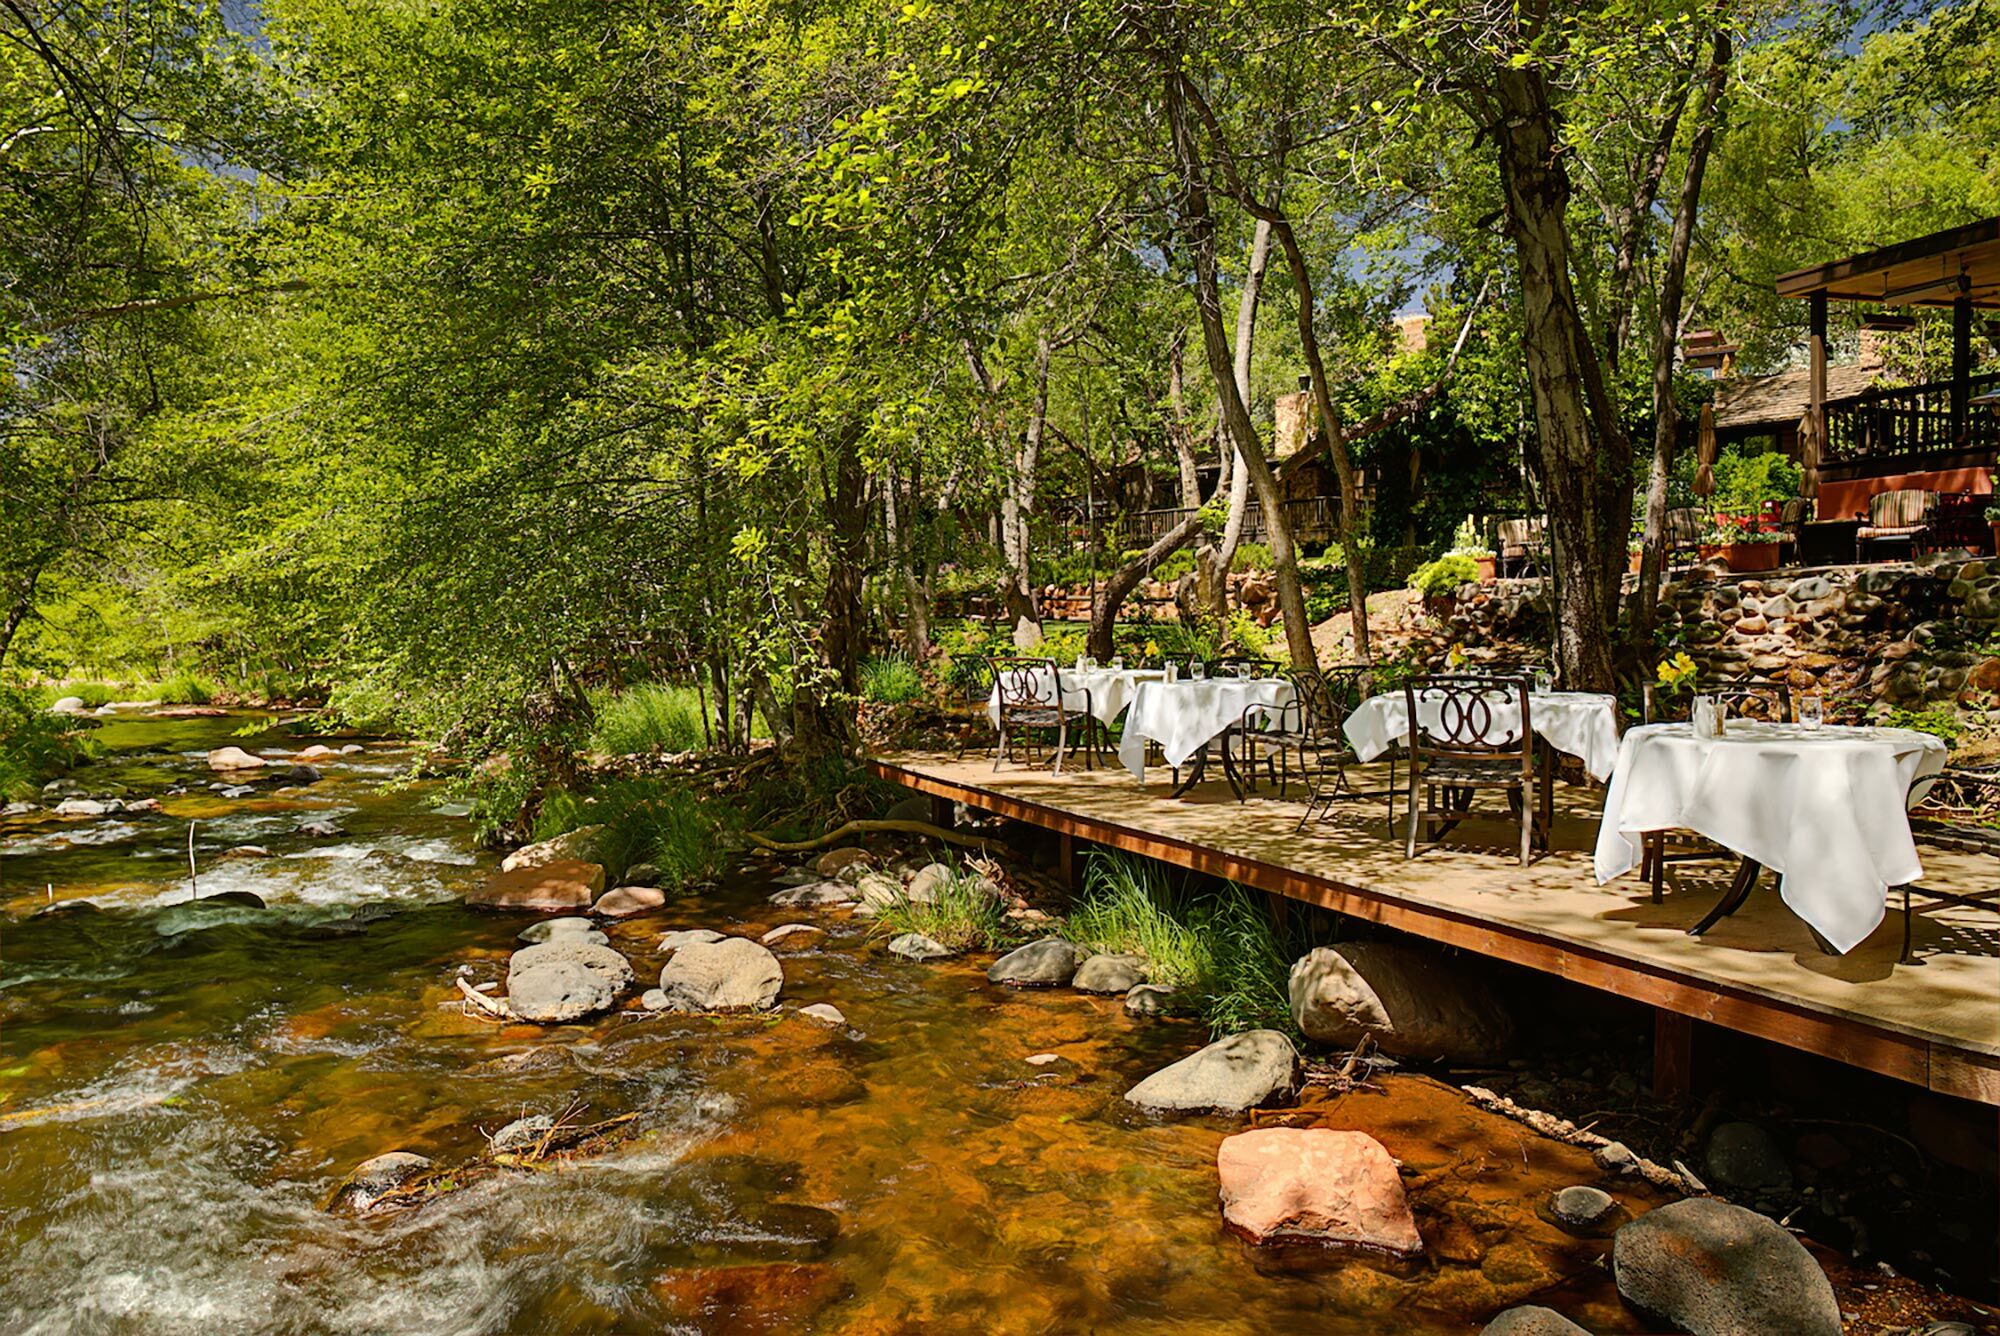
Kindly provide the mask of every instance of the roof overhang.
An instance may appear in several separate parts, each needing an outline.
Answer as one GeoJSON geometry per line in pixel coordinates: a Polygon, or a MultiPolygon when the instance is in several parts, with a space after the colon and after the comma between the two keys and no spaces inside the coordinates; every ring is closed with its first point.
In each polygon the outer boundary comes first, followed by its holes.
{"type": "Polygon", "coordinates": [[[1950,307],[1961,295],[1969,298],[1973,307],[2000,309],[2000,216],[1833,262],[1789,272],[1775,282],[1780,297],[1803,298],[1823,293],[1830,299],[1893,306],[1950,307]]]}

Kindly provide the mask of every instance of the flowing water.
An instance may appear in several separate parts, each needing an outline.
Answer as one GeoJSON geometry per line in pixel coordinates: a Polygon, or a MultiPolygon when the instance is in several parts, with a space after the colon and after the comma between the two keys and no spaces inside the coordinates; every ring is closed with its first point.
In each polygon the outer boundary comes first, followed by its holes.
{"type": "MultiPolygon", "coordinates": [[[[1316,1249],[1256,1249],[1226,1232],[1216,1206],[1214,1152],[1243,1119],[1144,1117],[1119,1098],[1128,1085],[1204,1040],[1189,1023],[1131,1021],[1114,1000],[990,988],[977,961],[915,966],[886,955],[840,915],[818,918],[829,934],[783,956],[785,1013],[739,1020],[622,1014],[569,1028],[502,1026],[464,1016],[454,980],[500,978],[522,920],[462,909],[459,896],[494,866],[429,784],[397,782],[412,757],[389,743],[324,764],[320,782],[228,798],[213,793],[202,756],[245,720],[133,717],[100,729],[109,754],[77,776],[92,795],[161,796],[164,810],[88,820],[16,817],[0,833],[0,1084],[0,1328],[10,1332],[1089,1331],[1468,1333],[1499,1308],[1536,1295],[1600,1332],[1637,1331],[1600,1266],[1604,1242],[1569,1239],[1542,1217],[1551,1189],[1598,1177],[1586,1155],[1474,1110],[1446,1086],[1402,1075],[1337,1099],[1309,1097],[1298,1120],[1369,1130],[1403,1161],[1428,1252],[1415,1264],[1316,1249]],[[469,1167],[510,1119],[571,1109],[582,1122],[636,1114],[601,1154],[531,1168],[476,1172],[418,1208],[354,1218],[322,1206],[355,1163],[394,1148],[469,1167]],[[267,905],[190,900],[187,824],[193,820],[200,892],[251,891],[267,905]],[[835,1032],[788,1012],[833,1001],[850,1024],[835,1032]],[[333,817],[344,833],[314,838],[296,830],[309,817],[333,817]],[[52,897],[99,910],[36,914],[52,897]],[[223,856],[251,843],[271,857],[223,856]]],[[[702,926],[755,935],[781,922],[765,868],[610,932],[645,980],[663,929],[702,926]]],[[[266,753],[301,744],[277,732],[233,740],[266,753]]]]}

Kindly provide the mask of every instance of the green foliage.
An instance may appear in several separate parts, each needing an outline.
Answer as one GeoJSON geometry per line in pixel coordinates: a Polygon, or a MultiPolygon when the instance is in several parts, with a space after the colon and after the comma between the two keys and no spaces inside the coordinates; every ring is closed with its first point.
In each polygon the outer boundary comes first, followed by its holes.
{"type": "Polygon", "coordinates": [[[1196,557],[1192,549],[1184,546],[1175,550],[1162,559],[1151,569],[1150,574],[1153,579],[1170,584],[1177,581],[1194,570],[1196,557]]]}
{"type": "Polygon", "coordinates": [[[735,805],[699,794],[672,779],[647,778],[606,781],[579,796],[560,789],[547,794],[531,834],[540,841],[586,825],[603,825],[595,851],[605,866],[609,882],[615,885],[629,867],[645,861],[659,868],[661,889],[681,892],[720,876],[727,864],[728,836],[741,818],[735,805]]]}
{"type": "Polygon", "coordinates": [[[1252,657],[1268,657],[1274,638],[1271,632],[1259,625],[1255,618],[1238,609],[1231,613],[1229,620],[1229,639],[1240,653],[1252,657]]]}
{"type": "Polygon", "coordinates": [[[936,887],[934,901],[917,902],[900,893],[880,908],[868,931],[871,938],[884,939],[905,933],[919,933],[955,950],[1000,950],[1019,938],[1005,914],[1005,903],[991,892],[983,878],[968,869],[955,867],[936,887]]]}
{"type": "Polygon", "coordinates": [[[149,693],[150,699],[163,704],[187,705],[205,705],[222,692],[222,684],[207,674],[191,670],[183,670],[156,685],[149,693]]]}
{"type": "Polygon", "coordinates": [[[1894,706],[1886,712],[1882,722],[1891,727],[1909,729],[1934,735],[1944,741],[1948,747],[1954,747],[1966,729],[1965,721],[1948,705],[1914,710],[1894,706]]]}
{"type": "Polygon", "coordinates": [[[590,741],[591,750],[617,756],[655,753],[679,753],[701,747],[704,737],[701,704],[696,690],[688,685],[645,684],[617,692],[592,693],[594,725],[590,741]]]}
{"type": "Polygon", "coordinates": [[[1474,558],[1461,554],[1448,554],[1414,568],[1409,578],[1409,587],[1428,598],[1440,597],[1451,593],[1464,584],[1478,580],[1478,568],[1474,558]]]}
{"type": "Polygon", "coordinates": [[[1777,452],[1745,454],[1735,450],[1724,450],[1719,455],[1713,469],[1717,489],[1709,502],[1714,509],[1721,512],[1758,510],[1765,503],[1798,497],[1802,479],[1801,467],[1783,454],[1777,452]]]}
{"type": "Polygon", "coordinates": [[[1098,854],[1088,861],[1083,893],[1062,925],[1063,937],[1096,952],[1142,955],[1147,960],[1149,980],[1194,995],[1207,988],[1217,972],[1208,937],[1197,928],[1203,920],[1184,882],[1175,883],[1164,864],[1126,856],[1098,854]]]}
{"type": "Polygon", "coordinates": [[[1232,571],[1272,571],[1276,562],[1269,545],[1258,542],[1244,542],[1239,544],[1231,565],[1232,571]]]}
{"type": "Polygon", "coordinates": [[[39,694],[0,683],[0,797],[11,800],[33,797],[45,783],[95,751],[88,730],[69,718],[49,714],[39,694]]]}
{"type": "Polygon", "coordinates": [[[924,680],[915,665],[905,656],[893,654],[864,657],[859,666],[859,686],[863,699],[879,704],[898,704],[921,699],[924,693],[924,680]]]}
{"type": "Polygon", "coordinates": [[[94,681],[74,681],[55,688],[44,688],[39,694],[45,694],[50,702],[60,698],[73,696],[81,700],[85,707],[93,710],[125,697],[118,684],[94,681]]]}

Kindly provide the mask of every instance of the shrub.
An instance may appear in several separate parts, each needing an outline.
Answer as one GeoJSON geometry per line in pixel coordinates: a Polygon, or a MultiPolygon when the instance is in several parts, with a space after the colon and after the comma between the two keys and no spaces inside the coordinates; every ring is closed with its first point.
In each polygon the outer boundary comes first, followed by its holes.
{"type": "Polygon", "coordinates": [[[1718,457],[1713,469],[1715,488],[1710,504],[1718,511],[1755,510],[1765,502],[1784,500],[1798,495],[1802,479],[1801,467],[1781,453],[1773,452],[1746,455],[1734,450],[1724,450],[1718,457]]]}
{"type": "Polygon", "coordinates": [[[1229,621],[1229,638],[1242,654],[1253,657],[1266,657],[1274,637],[1267,629],[1259,625],[1255,618],[1239,610],[1231,614],[1229,621]]]}
{"type": "Polygon", "coordinates": [[[1929,733],[1939,738],[1949,747],[1954,747],[1965,728],[1964,722],[1953,708],[1946,706],[1917,710],[1891,708],[1882,719],[1887,726],[1929,733]]]}
{"type": "Polygon", "coordinates": [[[683,685],[645,684],[617,693],[593,692],[591,698],[595,719],[590,748],[609,755],[630,755],[655,751],[682,752],[701,746],[704,736],[701,701],[695,689],[683,685]]]}
{"type": "Polygon", "coordinates": [[[1416,567],[1410,574],[1409,587],[1429,598],[1441,597],[1454,591],[1460,586],[1478,580],[1478,566],[1472,557],[1460,554],[1448,554],[1416,567]]]}
{"type": "Polygon", "coordinates": [[[1010,944],[1016,937],[1001,900],[990,892],[978,873],[954,867],[935,888],[935,899],[928,903],[913,901],[901,893],[880,908],[868,931],[871,938],[893,937],[905,933],[919,933],[955,950],[996,950],[1010,944]]]}
{"type": "Polygon", "coordinates": [[[1185,546],[1169,554],[1153,567],[1150,573],[1153,579],[1169,583],[1177,581],[1183,576],[1193,571],[1195,563],[1195,553],[1185,546]]]}
{"type": "Polygon", "coordinates": [[[190,670],[182,670],[155,686],[149,694],[153,700],[163,704],[184,705],[203,705],[209,703],[221,690],[221,684],[208,675],[190,670]]]}
{"type": "Polygon", "coordinates": [[[1271,549],[1266,543],[1244,542],[1239,544],[1231,565],[1232,571],[1269,571],[1274,569],[1275,562],[1271,549]]]}
{"type": "Polygon", "coordinates": [[[606,869],[608,884],[617,884],[629,867],[645,861],[658,867],[660,888],[673,892],[719,876],[726,864],[726,832],[733,828],[733,808],[707,799],[670,779],[647,778],[609,781],[579,795],[558,789],[545,795],[531,835],[541,841],[588,824],[605,827],[596,850],[606,869]]]}
{"type": "Polygon", "coordinates": [[[913,661],[902,655],[890,654],[866,657],[859,665],[859,680],[860,692],[864,699],[879,704],[897,704],[919,699],[925,690],[923,680],[913,661]]]}
{"type": "Polygon", "coordinates": [[[92,753],[94,749],[88,732],[67,718],[49,714],[39,694],[0,685],[0,795],[10,800],[32,797],[42,784],[92,753]]]}

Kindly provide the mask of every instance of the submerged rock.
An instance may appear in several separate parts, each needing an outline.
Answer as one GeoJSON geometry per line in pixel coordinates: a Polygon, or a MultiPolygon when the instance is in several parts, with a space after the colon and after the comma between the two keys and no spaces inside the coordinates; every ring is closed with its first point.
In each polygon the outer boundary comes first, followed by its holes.
{"type": "Polygon", "coordinates": [[[911,932],[897,936],[888,943],[888,950],[893,954],[915,961],[923,961],[946,958],[959,954],[955,950],[924,934],[911,932]]]}
{"type": "Polygon", "coordinates": [[[818,1003],[800,1008],[800,1015],[832,1027],[841,1027],[847,1023],[847,1019],[837,1007],[826,1003],[818,1003]]]}
{"type": "Polygon", "coordinates": [[[530,925],[517,935],[517,941],[527,945],[534,945],[558,939],[578,940],[598,945],[608,945],[609,938],[597,928],[591,919],[573,916],[544,920],[530,925]]]}
{"type": "Polygon", "coordinates": [[[1422,1243],[1394,1160],[1377,1140],[1363,1133],[1322,1128],[1262,1128],[1230,1136],[1218,1147],[1217,1170],[1224,1219],[1254,1241],[1303,1241],[1360,1246],[1406,1256],[1422,1251],[1422,1243]]]}
{"type": "Polygon", "coordinates": [[[1072,944],[1060,938],[1046,938],[1020,947],[1000,957],[989,969],[987,975],[990,982],[1019,987],[1052,987],[1069,983],[1076,972],[1078,952],[1072,944]]]}
{"type": "Polygon", "coordinates": [[[724,939],[724,934],[711,929],[699,928],[668,932],[660,936],[656,944],[656,949],[667,952],[676,951],[686,946],[718,942],[724,939]]]}
{"type": "Polygon", "coordinates": [[[601,863],[597,846],[605,829],[601,824],[580,827],[545,841],[526,845],[508,854],[501,864],[503,873],[521,869],[543,867],[560,863],[601,863]]]}
{"type": "Polygon", "coordinates": [[[707,943],[692,943],[679,948],[661,972],[660,985],[671,1010],[696,1012],[738,1010],[767,1010],[774,1006],[783,982],[783,969],[776,958],[767,948],[746,938],[731,938],[707,943]]]}
{"type": "Polygon", "coordinates": [[[1166,1111],[1217,1110],[1235,1112],[1252,1108],[1293,1090],[1298,1056],[1287,1036],[1272,1030],[1253,1030],[1226,1037],[1147,1077],[1124,1095],[1126,1100],[1145,1109],[1166,1111]]]}
{"type": "Polygon", "coordinates": [[[838,881],[818,881],[776,892],[767,898],[771,904],[784,907],[805,907],[851,905],[857,901],[857,893],[850,885],[838,881]]]}
{"type": "Polygon", "coordinates": [[[334,758],[340,754],[333,748],[323,744],[313,744],[304,748],[295,754],[294,759],[299,762],[307,763],[334,758]]]}
{"type": "Polygon", "coordinates": [[[489,1138],[489,1151],[494,1154],[512,1153],[533,1148],[539,1145],[555,1125],[555,1119],[549,1115],[539,1114],[517,1119],[503,1127],[489,1138]]]}
{"type": "Polygon", "coordinates": [[[771,947],[803,937],[821,936],[825,935],[825,930],[817,925],[802,923],[787,923],[773,928],[764,934],[760,939],[761,944],[771,947]]]}
{"type": "Polygon", "coordinates": [[[566,936],[516,951],[510,961],[506,984],[509,1006],[519,1019],[548,1025],[569,1022],[611,1007],[619,992],[633,983],[632,969],[623,956],[608,947],[566,936]]]}
{"type": "Polygon", "coordinates": [[[1558,1223],[1573,1232],[1588,1234],[1601,1230],[1621,1212],[1615,1198],[1597,1187],[1578,1185],[1561,1189],[1554,1193],[1550,1202],[1550,1211],[1558,1223]]]}
{"type": "Polygon", "coordinates": [[[665,992],[657,987],[643,992],[639,1000],[642,1008],[652,1012],[661,1012],[669,1010],[669,1002],[665,992]]]}
{"type": "Polygon", "coordinates": [[[625,885],[608,891],[592,905],[592,914],[603,917],[620,918],[636,916],[662,908],[666,901],[665,893],[656,888],[640,885],[625,885]]]}
{"type": "Polygon", "coordinates": [[[474,907],[554,913],[587,909],[604,889],[605,871],[600,864],[564,860],[503,871],[467,894],[466,903],[474,907]]]}
{"type": "Polygon", "coordinates": [[[317,838],[337,838],[346,832],[336,819],[323,817],[303,821],[296,829],[299,834],[317,838]]]}
{"type": "Polygon", "coordinates": [[[850,847],[830,850],[819,856],[812,866],[820,876],[829,878],[837,876],[845,869],[860,866],[874,866],[875,859],[864,849],[850,847]]]}
{"type": "Polygon", "coordinates": [[[1591,1336],[1591,1333],[1553,1310],[1538,1305],[1525,1305],[1503,1311],[1482,1329],[1480,1336],[1591,1336]]]}
{"type": "Polygon", "coordinates": [[[366,1211],[378,1200],[431,1168],[433,1163],[428,1157],[409,1152],[393,1151],[373,1157],[359,1164],[333,1191],[325,1205],[328,1210],[366,1211]]]}
{"type": "Polygon", "coordinates": [[[51,809],[55,815],[66,817],[99,817],[116,810],[114,806],[104,801],[84,798],[68,798],[58,803],[51,809]]]}
{"type": "Polygon", "coordinates": [[[1400,1056],[1476,1061],[1502,1054],[1511,1046],[1515,1027],[1493,992],[1462,966],[1452,964],[1433,949],[1383,942],[1353,942],[1314,950],[1295,964],[1290,975],[1289,994],[1293,1018],[1306,1038],[1340,1048],[1350,1048],[1367,1036],[1385,1051],[1400,1056]]]}
{"type": "Polygon", "coordinates": [[[1739,1333],[1783,1332],[1790,1336],[1840,1336],[1843,1322],[1832,1286],[1809,1252],[1791,1233],[1763,1215],[1717,1199],[1693,1198],[1649,1211],[1619,1229],[1613,1241],[1613,1268],[1619,1293],[1632,1306],[1694,1336],[1735,1336],[1739,1333]]]}
{"type": "Polygon", "coordinates": [[[266,908],[266,902],[259,896],[249,891],[231,890],[198,896],[175,907],[188,908],[238,906],[260,909],[266,908]]]}
{"type": "Polygon", "coordinates": [[[1149,1017],[1167,1014],[1172,1010],[1174,989],[1163,985],[1141,984],[1132,988],[1126,995],[1123,1006],[1128,1015],[1149,1017]]]}
{"type": "Polygon", "coordinates": [[[1089,957],[1076,970],[1071,980],[1071,987],[1081,991],[1104,994],[1126,993],[1146,980],[1146,961],[1140,955],[1102,954],[1089,957]]]}

